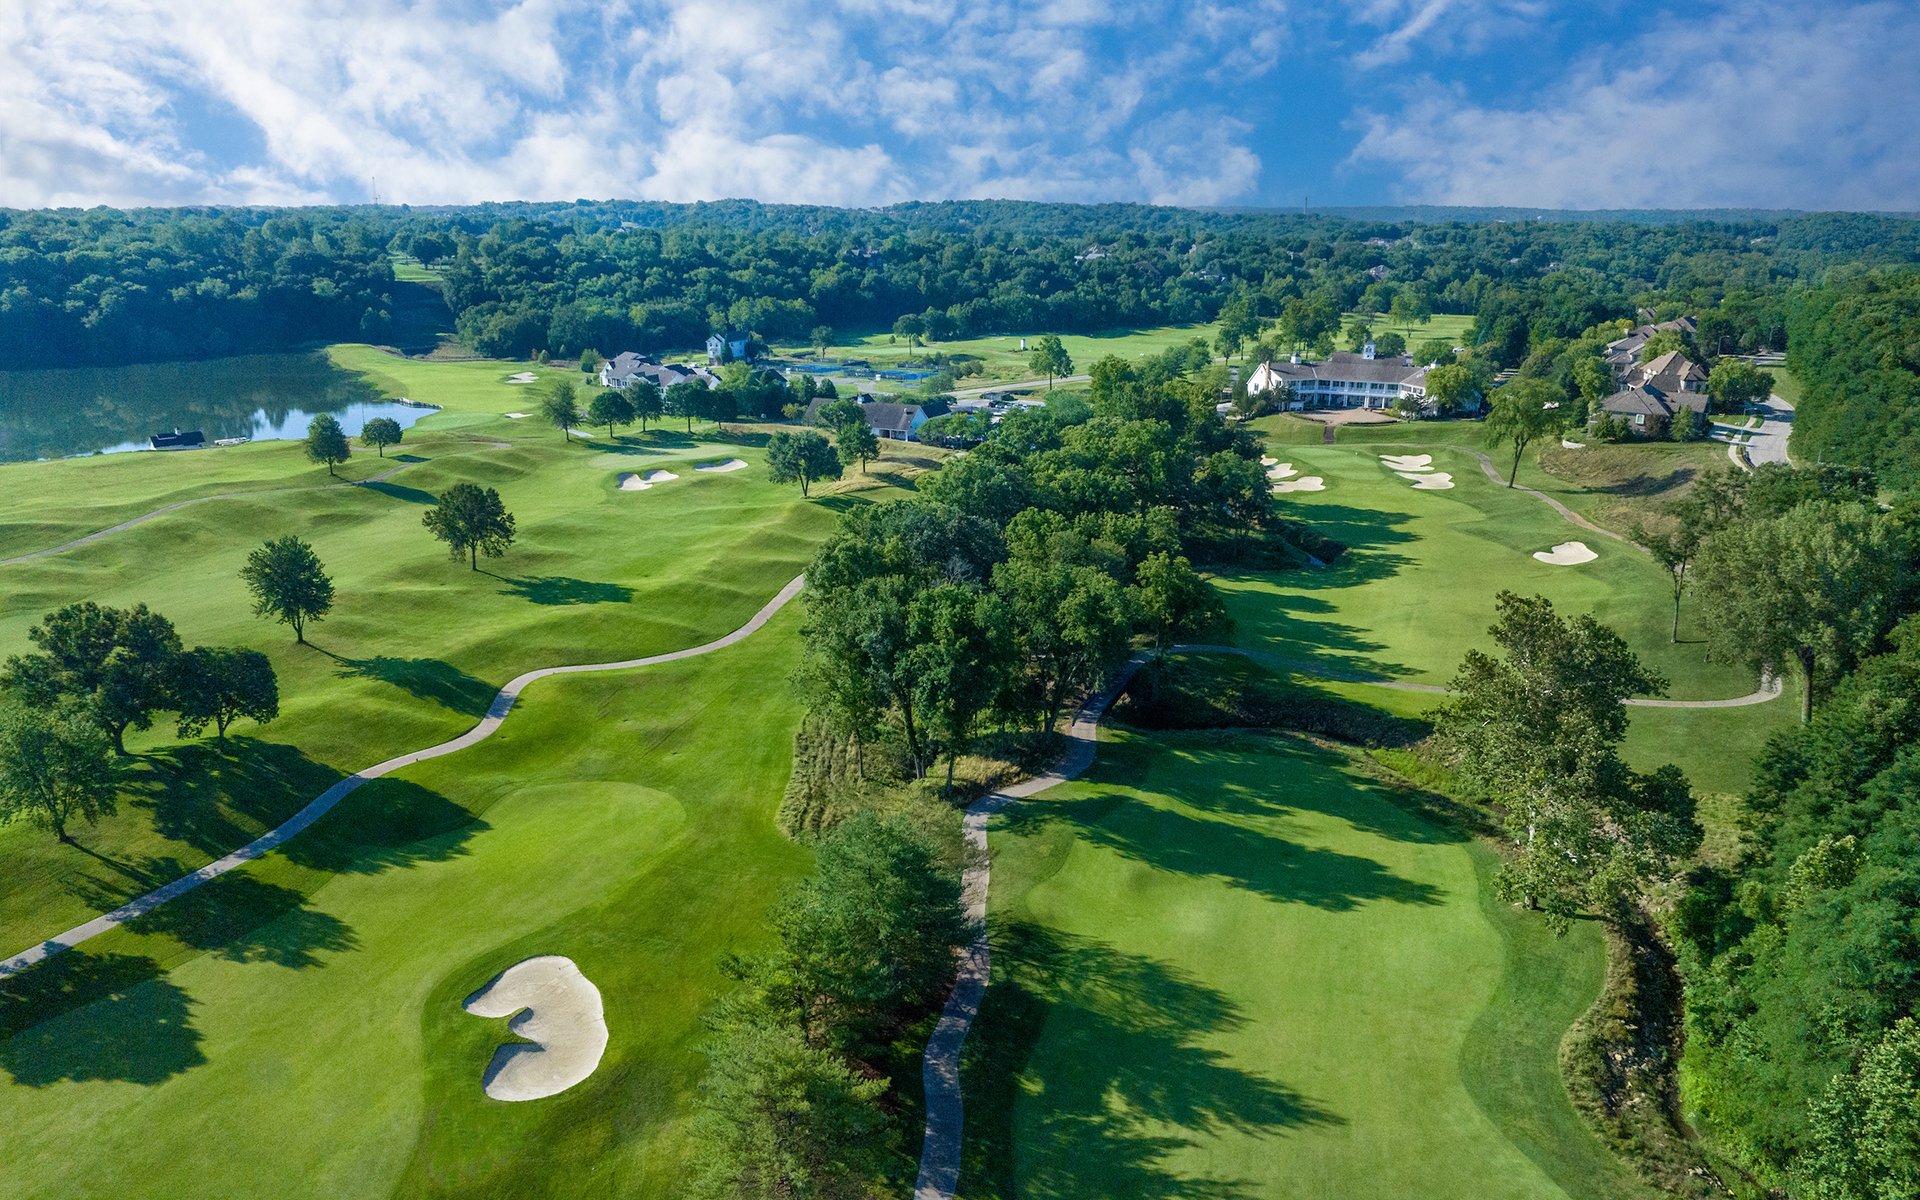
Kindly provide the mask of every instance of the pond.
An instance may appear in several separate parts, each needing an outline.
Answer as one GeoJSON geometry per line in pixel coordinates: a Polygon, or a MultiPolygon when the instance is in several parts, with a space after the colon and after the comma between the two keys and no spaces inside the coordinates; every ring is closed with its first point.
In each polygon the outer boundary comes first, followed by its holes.
{"type": "Polygon", "coordinates": [[[437,409],[388,399],[355,374],[339,369],[322,352],[250,356],[184,363],[139,364],[120,367],[0,372],[0,462],[147,449],[150,435],[178,430],[201,430],[208,443],[233,437],[260,440],[302,438],[313,414],[332,413],[349,436],[357,435],[370,419],[389,416],[406,428],[437,409]]]}

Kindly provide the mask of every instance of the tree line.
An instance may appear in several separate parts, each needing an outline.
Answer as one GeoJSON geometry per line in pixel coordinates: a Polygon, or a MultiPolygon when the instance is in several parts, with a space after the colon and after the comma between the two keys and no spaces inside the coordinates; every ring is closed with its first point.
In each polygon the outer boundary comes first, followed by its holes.
{"type": "Polygon", "coordinates": [[[389,253],[410,254],[436,268],[463,339],[486,354],[695,348],[716,327],[805,340],[816,327],[885,328],[909,313],[955,336],[1010,330],[1086,331],[1213,320],[1230,300],[1244,298],[1268,318],[1368,307],[1404,306],[1477,317],[1473,340],[1511,367],[1541,341],[1644,309],[1721,310],[1702,340],[1716,353],[1782,344],[1786,286],[1841,264],[1913,263],[1920,255],[1915,221],[1859,215],[1665,223],[1360,220],[1326,216],[988,202],[855,211],[735,203],[684,206],[610,202],[433,208],[185,209],[0,212],[0,368],[201,357],[388,335],[397,308],[389,253]]]}

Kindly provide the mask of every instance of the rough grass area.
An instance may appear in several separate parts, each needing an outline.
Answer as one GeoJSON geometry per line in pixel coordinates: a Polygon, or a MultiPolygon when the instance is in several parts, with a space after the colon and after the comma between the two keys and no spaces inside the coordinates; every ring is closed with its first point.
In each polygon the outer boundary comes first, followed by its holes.
{"type": "Polygon", "coordinates": [[[1637,525],[1656,530],[1670,523],[1669,508],[1686,497],[1695,482],[1706,472],[1733,469],[1724,444],[1715,442],[1682,443],[1636,442],[1610,444],[1590,442],[1583,449],[1567,450],[1555,443],[1541,447],[1534,462],[1523,463],[1520,481],[1556,497],[1575,511],[1608,528],[1630,533],[1637,525]]]}
{"type": "Polygon", "coordinates": [[[1602,970],[1598,937],[1520,938],[1485,910],[1477,848],[1464,831],[1428,819],[1350,753],[1294,737],[1226,733],[1148,734],[1111,730],[1087,776],[1004,811],[992,831],[995,872],[989,905],[994,977],[964,1065],[969,1117],[965,1196],[1431,1197],[1619,1197],[1636,1191],[1570,1108],[1553,1059],[1560,1031],[1597,993],[1602,970]],[[1500,1021],[1539,1002],[1537,1024],[1516,1035],[1500,1021]]]}

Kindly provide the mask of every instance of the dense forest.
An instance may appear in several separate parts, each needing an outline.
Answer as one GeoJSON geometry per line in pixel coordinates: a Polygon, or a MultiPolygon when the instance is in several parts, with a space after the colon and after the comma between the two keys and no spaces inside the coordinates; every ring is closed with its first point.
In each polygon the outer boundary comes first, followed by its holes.
{"type": "Polygon", "coordinates": [[[1796,415],[1795,452],[1808,458],[1873,468],[1885,482],[1908,491],[1920,484],[1920,271],[1899,270],[1859,275],[1796,294],[1788,322],[1789,361],[1806,388],[1806,398],[1796,415]]]}
{"type": "Polygon", "coordinates": [[[1210,320],[1237,298],[1261,318],[1280,318],[1292,304],[1385,311],[1395,294],[1410,293],[1421,310],[1476,316],[1475,339],[1499,365],[1514,366],[1544,339],[1573,337],[1600,321],[1649,312],[1716,311],[1702,346],[1713,353],[1780,345],[1785,336],[1785,290],[1841,266],[1920,263],[1920,221],[1865,215],[1804,215],[1717,221],[1393,221],[1272,212],[1215,212],[1132,205],[1085,206],[996,201],[903,204],[875,211],[728,202],[693,204],[583,200],[572,204],[492,204],[461,207],[0,212],[0,367],[100,365],[271,350],[332,339],[387,339],[398,306],[388,251],[407,254],[438,269],[462,339],[484,354],[693,349],[718,325],[798,339],[819,323],[846,329],[886,328],[904,314],[922,314],[935,339],[1003,330],[1071,332],[1210,320]]]}

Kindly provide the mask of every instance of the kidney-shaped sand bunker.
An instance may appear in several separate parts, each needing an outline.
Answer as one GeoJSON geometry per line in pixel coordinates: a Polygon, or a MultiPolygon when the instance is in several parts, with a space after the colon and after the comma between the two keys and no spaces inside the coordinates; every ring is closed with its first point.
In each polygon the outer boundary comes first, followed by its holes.
{"type": "Polygon", "coordinates": [[[529,958],[507,969],[465,1000],[462,1008],[472,1015],[488,1018],[512,1017],[507,1028],[527,1041],[499,1045],[483,1077],[483,1089],[488,1097],[504,1101],[526,1101],[555,1095],[586,1079],[596,1068],[609,1041],[600,993],[568,957],[547,955],[529,958]]]}

